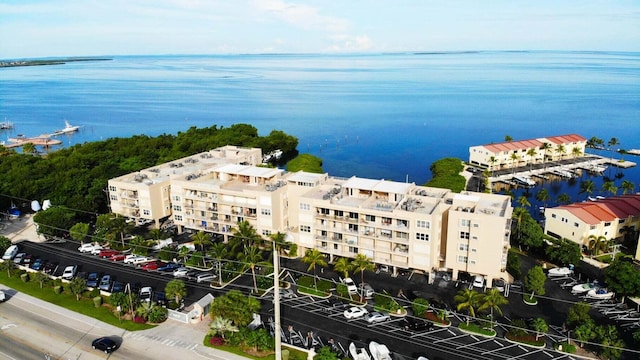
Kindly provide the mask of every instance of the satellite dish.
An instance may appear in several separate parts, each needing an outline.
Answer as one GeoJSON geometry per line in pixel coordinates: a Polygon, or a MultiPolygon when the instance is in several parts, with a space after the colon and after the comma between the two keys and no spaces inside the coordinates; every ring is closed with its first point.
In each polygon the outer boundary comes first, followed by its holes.
{"type": "Polygon", "coordinates": [[[42,210],[46,210],[51,207],[51,201],[47,199],[48,200],[44,200],[42,206],[42,210]]]}
{"type": "Polygon", "coordinates": [[[39,202],[37,200],[33,200],[31,203],[31,207],[34,212],[40,211],[41,210],[41,206],[39,202]]]}

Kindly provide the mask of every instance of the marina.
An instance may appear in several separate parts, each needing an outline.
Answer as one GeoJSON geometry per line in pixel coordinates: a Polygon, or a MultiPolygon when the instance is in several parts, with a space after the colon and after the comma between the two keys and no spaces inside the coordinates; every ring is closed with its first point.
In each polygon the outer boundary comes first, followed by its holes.
{"type": "MultiPolygon", "coordinates": [[[[80,126],[76,125],[71,125],[65,118],[65,127],[59,130],[55,130],[53,133],[40,135],[33,137],[28,137],[22,134],[18,134],[14,137],[8,138],[6,142],[0,143],[7,148],[17,148],[29,143],[46,148],[53,146],[62,144],[62,141],[51,138],[53,137],[66,134],[72,134],[79,131],[80,126]]],[[[0,130],[10,130],[14,129],[14,124],[5,120],[4,122],[0,123],[0,130]]]]}

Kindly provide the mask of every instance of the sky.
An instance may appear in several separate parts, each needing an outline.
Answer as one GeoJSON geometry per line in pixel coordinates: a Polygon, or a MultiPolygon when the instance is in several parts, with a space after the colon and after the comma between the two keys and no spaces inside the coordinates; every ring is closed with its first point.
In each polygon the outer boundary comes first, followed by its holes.
{"type": "Polygon", "coordinates": [[[0,59],[77,56],[118,55],[287,53],[350,53],[426,51],[516,50],[640,51],[640,0],[326,0],[0,0],[0,59]]]}

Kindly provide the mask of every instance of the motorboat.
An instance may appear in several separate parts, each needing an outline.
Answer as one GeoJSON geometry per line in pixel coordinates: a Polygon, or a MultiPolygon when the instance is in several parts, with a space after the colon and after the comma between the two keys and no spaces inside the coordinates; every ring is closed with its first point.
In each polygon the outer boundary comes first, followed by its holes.
{"type": "Polygon", "coordinates": [[[573,274],[573,269],[574,269],[573,265],[569,265],[569,267],[560,267],[549,269],[548,274],[549,277],[560,277],[569,276],[573,274]]]}
{"type": "Polygon", "coordinates": [[[598,288],[596,283],[581,283],[583,284],[578,284],[573,286],[571,290],[571,293],[575,295],[578,294],[582,294],[587,292],[598,288]]]}
{"type": "Polygon", "coordinates": [[[604,288],[598,288],[596,289],[592,289],[588,291],[586,297],[590,299],[604,300],[608,300],[613,298],[615,294],[611,292],[604,288]]]}
{"type": "Polygon", "coordinates": [[[517,175],[519,176],[514,176],[513,179],[516,183],[529,187],[532,187],[536,185],[535,181],[530,178],[529,176],[523,175],[517,175]]]}
{"type": "Polygon", "coordinates": [[[352,341],[349,346],[349,353],[352,359],[355,360],[371,360],[371,358],[367,352],[365,348],[357,348],[355,344],[352,341]]]}
{"type": "Polygon", "coordinates": [[[373,359],[374,360],[392,360],[390,351],[389,350],[385,345],[377,343],[378,342],[371,341],[369,344],[369,350],[373,359]]]}
{"type": "Polygon", "coordinates": [[[63,129],[57,130],[54,133],[54,135],[67,134],[69,134],[78,131],[80,126],[75,125],[71,125],[67,120],[64,120],[65,124],[65,126],[63,129]]]}

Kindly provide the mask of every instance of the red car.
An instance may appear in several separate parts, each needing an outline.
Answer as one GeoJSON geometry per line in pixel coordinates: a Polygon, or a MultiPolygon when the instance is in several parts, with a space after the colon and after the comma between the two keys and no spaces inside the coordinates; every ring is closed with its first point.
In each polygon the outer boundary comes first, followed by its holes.
{"type": "Polygon", "coordinates": [[[109,257],[109,260],[114,261],[123,261],[125,259],[126,255],[121,253],[117,253],[119,254],[111,255],[113,256],[109,257]]]}
{"type": "Polygon", "coordinates": [[[156,270],[160,267],[162,267],[166,265],[167,264],[161,261],[151,261],[142,265],[141,269],[147,271],[152,270],[156,270]]]}
{"type": "Polygon", "coordinates": [[[103,249],[99,252],[98,256],[102,258],[109,258],[115,255],[120,254],[120,252],[116,250],[110,249],[103,249]]]}

